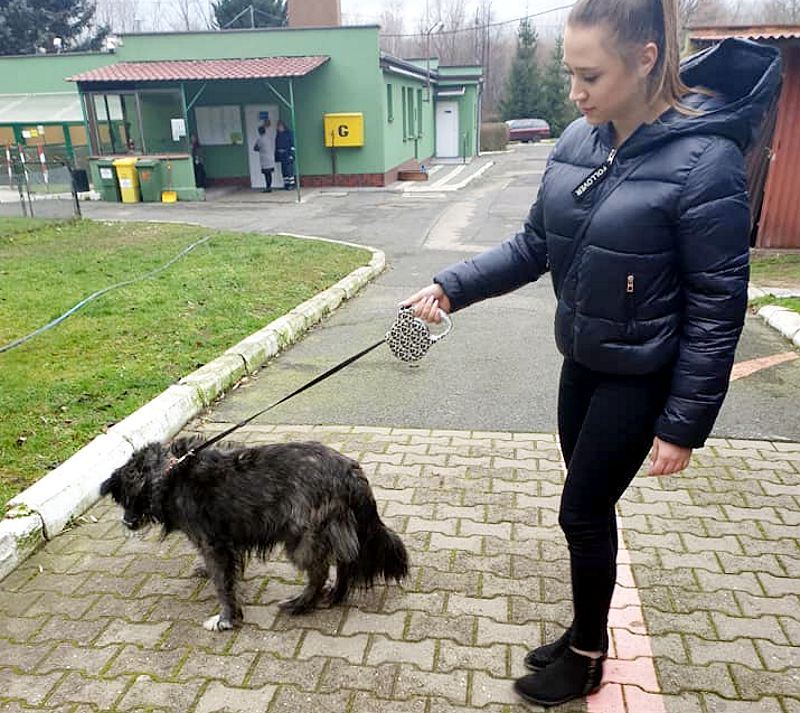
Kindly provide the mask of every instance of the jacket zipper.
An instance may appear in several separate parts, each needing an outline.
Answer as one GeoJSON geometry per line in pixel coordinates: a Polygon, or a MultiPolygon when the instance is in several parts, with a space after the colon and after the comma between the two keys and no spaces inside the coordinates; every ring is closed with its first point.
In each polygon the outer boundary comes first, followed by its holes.
{"type": "Polygon", "coordinates": [[[636,312],[635,289],[635,278],[634,274],[628,274],[626,280],[626,286],[625,290],[626,294],[627,319],[626,332],[632,339],[636,334],[636,312]]]}

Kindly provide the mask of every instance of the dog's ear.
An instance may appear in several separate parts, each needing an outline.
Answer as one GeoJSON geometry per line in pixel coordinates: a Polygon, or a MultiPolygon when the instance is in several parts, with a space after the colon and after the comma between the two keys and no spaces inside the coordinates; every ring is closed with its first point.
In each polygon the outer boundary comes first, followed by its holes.
{"type": "Polygon", "coordinates": [[[114,492],[118,489],[119,483],[119,475],[117,470],[112,475],[101,484],[100,489],[100,496],[104,497],[110,493],[114,492]]]}

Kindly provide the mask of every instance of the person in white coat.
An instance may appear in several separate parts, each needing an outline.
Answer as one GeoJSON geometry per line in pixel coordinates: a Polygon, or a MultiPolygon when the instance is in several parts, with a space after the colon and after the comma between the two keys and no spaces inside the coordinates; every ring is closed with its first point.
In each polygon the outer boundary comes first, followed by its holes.
{"type": "Polygon", "coordinates": [[[264,124],[258,127],[258,138],[253,146],[253,150],[259,153],[261,171],[265,179],[265,185],[263,192],[271,193],[272,187],[272,179],[275,166],[275,134],[271,127],[271,122],[267,119],[264,124]]]}

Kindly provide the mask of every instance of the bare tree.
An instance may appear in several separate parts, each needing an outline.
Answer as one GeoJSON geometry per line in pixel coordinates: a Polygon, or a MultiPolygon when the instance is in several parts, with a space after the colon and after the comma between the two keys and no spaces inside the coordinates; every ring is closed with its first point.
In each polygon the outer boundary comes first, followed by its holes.
{"type": "Polygon", "coordinates": [[[138,0],[97,0],[96,18],[100,24],[108,26],[113,33],[130,33],[142,30],[142,9],[138,0]]]}
{"type": "Polygon", "coordinates": [[[701,2],[701,0],[679,0],[678,7],[680,26],[684,28],[691,26],[692,21],[701,2]]]}
{"type": "Polygon", "coordinates": [[[193,31],[213,28],[208,5],[200,0],[172,0],[173,12],[173,16],[170,25],[171,29],[181,31],[193,31]]]}
{"type": "Polygon", "coordinates": [[[765,4],[764,12],[766,16],[763,21],[778,24],[795,24],[800,22],[800,0],[768,0],[765,4]]]}
{"type": "Polygon", "coordinates": [[[404,53],[404,38],[399,36],[404,34],[405,25],[403,7],[401,0],[384,0],[383,7],[380,18],[381,34],[381,48],[392,55],[399,56],[404,53]]]}

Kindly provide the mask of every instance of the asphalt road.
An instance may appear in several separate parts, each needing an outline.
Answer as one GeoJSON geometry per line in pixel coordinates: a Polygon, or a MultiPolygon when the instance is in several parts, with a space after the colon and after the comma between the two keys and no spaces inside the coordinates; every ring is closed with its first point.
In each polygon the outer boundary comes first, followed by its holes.
{"type": "MultiPolygon", "coordinates": [[[[499,242],[519,229],[535,196],[549,147],[523,144],[510,153],[492,156],[495,165],[463,190],[447,193],[405,194],[386,192],[317,193],[304,204],[231,200],[170,206],[93,204],[85,209],[86,217],[188,221],[225,229],[317,235],[378,247],[387,254],[388,270],[374,283],[214,408],[210,420],[235,421],[251,414],[381,337],[393,320],[398,301],[428,283],[437,270],[499,242]]],[[[557,383],[561,359],[553,343],[552,328],[555,302],[549,276],[516,292],[476,305],[454,316],[454,331],[415,367],[396,362],[387,349],[379,349],[342,372],[259,419],[263,423],[341,424],[448,429],[554,432],[557,383]]],[[[769,368],[734,382],[713,434],[722,437],[800,440],[800,418],[797,405],[800,392],[800,364],[799,360],[769,368]]],[[[792,345],[757,318],[749,317],[736,361],[789,351],[792,345]]]]}

